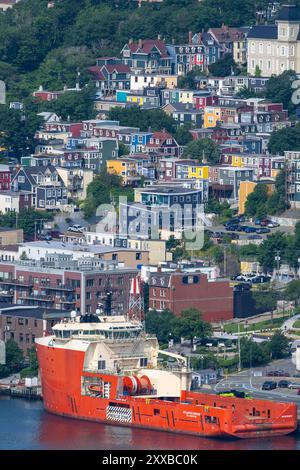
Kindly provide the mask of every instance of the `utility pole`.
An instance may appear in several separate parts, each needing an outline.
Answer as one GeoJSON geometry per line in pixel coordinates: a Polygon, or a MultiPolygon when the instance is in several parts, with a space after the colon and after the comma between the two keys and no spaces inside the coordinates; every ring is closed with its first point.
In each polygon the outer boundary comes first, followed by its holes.
{"type": "Polygon", "coordinates": [[[227,267],[226,252],[226,245],[224,245],[223,252],[224,269],[224,277],[226,277],[227,267]]]}
{"type": "Polygon", "coordinates": [[[239,373],[241,370],[241,353],[240,336],[240,323],[238,323],[238,357],[239,355],[238,369],[239,373]]]}

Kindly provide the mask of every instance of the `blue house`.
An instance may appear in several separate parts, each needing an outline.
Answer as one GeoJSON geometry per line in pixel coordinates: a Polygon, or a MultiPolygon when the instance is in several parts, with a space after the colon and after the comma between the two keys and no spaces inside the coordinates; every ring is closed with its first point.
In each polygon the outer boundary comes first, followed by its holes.
{"type": "Polygon", "coordinates": [[[131,149],[131,153],[138,153],[143,151],[144,147],[145,146],[149,143],[151,138],[152,138],[153,134],[152,132],[139,132],[133,134],[132,137],[131,149]]]}

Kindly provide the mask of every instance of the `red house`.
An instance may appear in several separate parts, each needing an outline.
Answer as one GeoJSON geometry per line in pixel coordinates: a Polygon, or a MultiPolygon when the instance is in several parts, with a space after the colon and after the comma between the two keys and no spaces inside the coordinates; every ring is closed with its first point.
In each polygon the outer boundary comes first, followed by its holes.
{"type": "Polygon", "coordinates": [[[10,190],[11,176],[11,171],[9,166],[7,165],[0,165],[0,189],[1,191],[6,190],[10,190]]]}
{"type": "Polygon", "coordinates": [[[175,315],[179,315],[184,309],[192,307],[201,311],[203,320],[210,322],[215,322],[228,320],[233,318],[234,309],[233,308],[233,289],[227,280],[209,281],[205,274],[197,273],[186,273],[182,272],[166,273],[159,272],[152,274],[149,283],[149,308],[159,310],[170,309],[175,315]]]}

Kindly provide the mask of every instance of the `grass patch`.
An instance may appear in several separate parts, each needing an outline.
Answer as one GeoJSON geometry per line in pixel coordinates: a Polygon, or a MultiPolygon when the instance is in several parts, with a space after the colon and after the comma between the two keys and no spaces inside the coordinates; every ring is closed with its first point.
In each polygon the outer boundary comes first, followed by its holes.
{"type": "Polygon", "coordinates": [[[298,320],[293,324],[293,328],[299,328],[300,330],[300,320],[298,320]]]}
{"type": "MultiPolygon", "coordinates": [[[[279,317],[281,318],[276,318],[272,320],[266,320],[259,322],[250,324],[245,328],[244,324],[240,324],[239,329],[240,327],[240,332],[245,332],[259,330],[273,328],[277,328],[281,326],[286,320],[286,317],[279,317]]],[[[232,324],[226,325],[224,327],[224,331],[227,333],[237,333],[238,331],[238,324],[234,323],[236,324],[232,324]]]]}

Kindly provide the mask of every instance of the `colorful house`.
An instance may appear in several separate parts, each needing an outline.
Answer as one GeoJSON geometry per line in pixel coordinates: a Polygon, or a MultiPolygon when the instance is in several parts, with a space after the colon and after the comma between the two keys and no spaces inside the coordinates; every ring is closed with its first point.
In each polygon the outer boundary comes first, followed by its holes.
{"type": "Polygon", "coordinates": [[[155,40],[149,39],[144,40],[140,39],[137,43],[131,40],[124,46],[121,52],[123,64],[130,67],[133,72],[140,72],[161,74],[166,75],[170,75],[172,72],[171,58],[164,42],[159,38],[155,40]]]}

